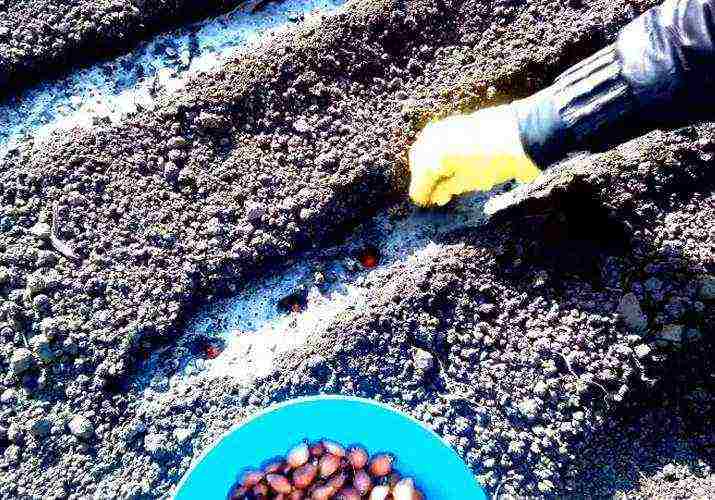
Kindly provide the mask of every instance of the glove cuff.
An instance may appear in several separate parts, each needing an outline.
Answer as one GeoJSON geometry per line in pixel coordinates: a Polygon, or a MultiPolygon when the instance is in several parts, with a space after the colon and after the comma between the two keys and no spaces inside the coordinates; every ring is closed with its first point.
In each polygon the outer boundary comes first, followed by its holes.
{"type": "Polygon", "coordinates": [[[606,128],[623,122],[624,118],[633,113],[635,102],[631,88],[622,75],[622,65],[614,45],[603,49],[560,75],[550,87],[530,97],[514,103],[519,123],[519,129],[524,149],[537,165],[542,167],[562,158],[571,150],[582,146],[606,128]]]}

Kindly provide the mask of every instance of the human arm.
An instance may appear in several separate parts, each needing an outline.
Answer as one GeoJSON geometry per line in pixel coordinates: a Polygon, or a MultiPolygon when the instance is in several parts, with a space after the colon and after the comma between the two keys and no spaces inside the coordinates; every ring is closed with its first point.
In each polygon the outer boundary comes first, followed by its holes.
{"type": "Polygon", "coordinates": [[[510,104],[429,124],[416,140],[409,155],[411,173],[410,196],[419,205],[444,205],[455,195],[470,191],[488,189],[497,184],[515,178],[526,183],[538,174],[539,169],[563,158],[571,151],[606,146],[638,135],[658,126],[672,126],[698,118],[699,113],[715,113],[715,0],[667,0],[662,5],[649,10],[622,29],[616,42],[567,70],[549,87],[529,97],[510,104]]]}
{"type": "Polygon", "coordinates": [[[704,108],[712,111],[715,103],[712,87],[715,77],[715,0],[667,0],[662,5],[652,8],[622,29],[615,43],[605,48],[566,71],[549,87],[530,97],[513,104],[518,118],[520,135],[524,149],[537,165],[544,166],[562,158],[571,150],[607,142],[616,142],[642,133],[656,126],[665,126],[695,119],[704,108]]]}

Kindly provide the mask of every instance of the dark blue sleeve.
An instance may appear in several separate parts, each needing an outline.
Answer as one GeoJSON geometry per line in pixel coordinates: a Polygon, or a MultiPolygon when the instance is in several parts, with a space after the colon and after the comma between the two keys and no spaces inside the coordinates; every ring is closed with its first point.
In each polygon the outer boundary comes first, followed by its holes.
{"type": "Polygon", "coordinates": [[[528,98],[514,103],[519,122],[522,141],[527,152],[538,165],[545,166],[564,157],[569,151],[595,145],[601,141],[611,143],[637,135],[657,126],[675,125],[699,117],[705,112],[715,116],[715,96],[713,89],[715,78],[715,0],[668,0],[660,6],[649,10],[622,29],[616,42],[566,71],[551,86],[528,98]]]}

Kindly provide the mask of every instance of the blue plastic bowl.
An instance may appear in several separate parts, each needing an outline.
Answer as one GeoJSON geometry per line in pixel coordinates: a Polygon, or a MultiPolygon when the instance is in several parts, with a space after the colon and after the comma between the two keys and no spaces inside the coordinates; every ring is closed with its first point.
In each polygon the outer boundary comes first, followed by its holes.
{"type": "Polygon", "coordinates": [[[272,458],[285,455],[289,448],[304,439],[315,440],[327,437],[344,445],[359,443],[371,454],[382,451],[393,453],[396,457],[395,467],[404,475],[413,477],[428,500],[485,500],[486,496],[471,472],[450,446],[435,433],[413,418],[388,406],[366,399],[337,396],[317,396],[292,400],[272,407],[235,426],[206,451],[185,475],[177,488],[174,500],[226,499],[230,490],[245,469],[257,467],[272,458]]]}

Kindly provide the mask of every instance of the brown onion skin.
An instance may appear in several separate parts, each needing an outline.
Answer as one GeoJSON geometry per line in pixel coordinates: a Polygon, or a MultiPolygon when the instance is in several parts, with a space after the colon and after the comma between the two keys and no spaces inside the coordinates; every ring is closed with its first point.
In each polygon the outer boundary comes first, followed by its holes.
{"type": "Polygon", "coordinates": [[[335,492],[334,489],[326,485],[327,486],[321,486],[315,489],[312,494],[311,498],[314,500],[326,500],[330,499],[335,492]]]}
{"type": "Polygon", "coordinates": [[[280,461],[273,461],[269,463],[264,467],[264,472],[267,474],[271,474],[278,473],[280,472],[284,464],[280,461]]]}
{"type": "Polygon", "coordinates": [[[356,489],[352,488],[345,488],[340,490],[336,496],[336,500],[361,500],[361,495],[356,489]]]}
{"type": "Polygon", "coordinates": [[[269,487],[264,483],[259,483],[253,487],[253,491],[254,495],[260,495],[267,496],[269,491],[269,487]]]}
{"type": "Polygon", "coordinates": [[[408,477],[403,478],[393,467],[396,458],[391,453],[380,453],[370,457],[366,449],[356,445],[346,448],[334,441],[324,440],[311,443],[304,441],[290,449],[285,459],[271,460],[262,470],[247,470],[233,487],[229,497],[232,500],[243,500],[247,498],[282,500],[424,500],[424,495],[415,487],[414,480],[408,477]]]}
{"type": "Polygon", "coordinates": [[[333,441],[325,440],[322,442],[326,452],[341,458],[345,456],[346,454],[345,448],[339,444],[333,441]]]}
{"type": "Polygon", "coordinates": [[[277,474],[267,474],[266,479],[272,489],[278,493],[290,493],[293,489],[291,485],[289,480],[284,476],[277,474]]]}
{"type": "Polygon", "coordinates": [[[391,455],[387,454],[379,454],[374,457],[370,463],[369,470],[370,474],[377,477],[383,477],[391,474],[392,470],[392,466],[394,459],[391,455]]]}
{"type": "Polygon", "coordinates": [[[294,471],[293,476],[293,484],[296,488],[301,489],[306,489],[312,484],[316,477],[318,472],[318,467],[310,462],[299,467],[294,471]]]}
{"type": "Polygon", "coordinates": [[[390,494],[390,490],[388,486],[384,485],[380,485],[372,489],[369,496],[369,500],[386,500],[390,494]]]}
{"type": "Polygon", "coordinates": [[[312,457],[318,457],[322,456],[325,452],[325,448],[322,442],[316,442],[318,443],[313,443],[310,447],[310,453],[312,457]]]}
{"type": "Polygon", "coordinates": [[[243,486],[252,487],[259,483],[263,478],[264,474],[258,471],[247,471],[242,475],[241,483],[243,486]]]}
{"type": "Polygon", "coordinates": [[[320,458],[319,467],[319,473],[322,478],[328,478],[334,474],[338,470],[340,466],[340,458],[334,455],[327,453],[320,458]]]}
{"type": "Polygon", "coordinates": [[[348,459],[351,465],[355,469],[363,469],[367,465],[369,458],[367,452],[363,448],[359,447],[351,447],[348,452],[348,459]]]}
{"type": "Polygon", "coordinates": [[[286,460],[287,464],[292,468],[296,468],[302,466],[309,460],[310,456],[310,450],[307,443],[303,442],[291,449],[288,454],[286,460]]]}
{"type": "Polygon", "coordinates": [[[347,478],[346,474],[344,472],[340,472],[332,477],[325,485],[331,487],[335,491],[340,490],[346,482],[347,478]]]}
{"type": "Polygon", "coordinates": [[[250,488],[244,485],[236,488],[234,490],[231,495],[231,500],[240,499],[244,496],[249,492],[250,488]]]}
{"type": "Polygon", "coordinates": [[[367,472],[361,469],[355,472],[353,480],[353,486],[363,495],[367,494],[373,486],[373,482],[371,478],[367,472]]]}

